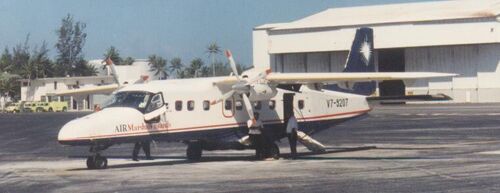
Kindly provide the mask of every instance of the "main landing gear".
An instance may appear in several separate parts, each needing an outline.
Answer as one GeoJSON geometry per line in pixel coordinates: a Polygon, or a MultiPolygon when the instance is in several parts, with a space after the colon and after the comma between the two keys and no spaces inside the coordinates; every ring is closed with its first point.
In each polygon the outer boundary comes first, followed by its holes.
{"type": "Polygon", "coordinates": [[[198,161],[201,159],[202,153],[202,142],[198,141],[191,141],[193,142],[188,142],[188,146],[186,152],[187,159],[191,161],[198,161]]]}
{"type": "Polygon", "coordinates": [[[100,155],[100,152],[108,148],[111,145],[92,145],[89,150],[93,155],[87,157],[87,159],[86,164],[88,169],[106,169],[108,164],[108,161],[106,157],[100,155]]]}

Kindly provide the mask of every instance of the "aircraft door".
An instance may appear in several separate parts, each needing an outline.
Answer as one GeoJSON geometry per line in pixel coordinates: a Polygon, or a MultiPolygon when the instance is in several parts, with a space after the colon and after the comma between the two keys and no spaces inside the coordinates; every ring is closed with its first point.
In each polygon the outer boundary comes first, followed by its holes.
{"type": "Polygon", "coordinates": [[[293,116],[294,110],[294,105],[293,107],[294,101],[294,93],[284,93],[283,96],[283,109],[284,125],[285,129],[287,124],[288,124],[288,119],[289,119],[292,114],[293,116]]]}

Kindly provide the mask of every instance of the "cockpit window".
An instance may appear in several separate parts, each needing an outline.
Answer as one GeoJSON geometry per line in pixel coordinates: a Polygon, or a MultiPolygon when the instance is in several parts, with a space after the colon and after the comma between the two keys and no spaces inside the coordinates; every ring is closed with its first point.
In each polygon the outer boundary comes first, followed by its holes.
{"type": "Polygon", "coordinates": [[[146,113],[152,112],[153,111],[163,106],[164,104],[162,96],[159,92],[158,94],[153,95],[151,101],[147,107],[146,109],[146,113]]]}
{"type": "Polygon", "coordinates": [[[111,98],[106,102],[105,102],[103,106],[104,108],[109,107],[129,107],[134,108],[144,113],[145,110],[147,106],[152,93],[144,92],[120,92],[111,96],[111,98]]]}

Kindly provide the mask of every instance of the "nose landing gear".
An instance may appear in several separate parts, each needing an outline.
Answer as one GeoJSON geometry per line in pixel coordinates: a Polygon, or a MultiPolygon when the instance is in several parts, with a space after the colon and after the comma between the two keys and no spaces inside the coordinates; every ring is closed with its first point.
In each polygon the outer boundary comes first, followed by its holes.
{"type": "Polygon", "coordinates": [[[107,162],[108,164],[107,158],[102,156],[98,154],[97,154],[93,156],[88,156],[86,162],[88,170],[89,169],[103,169],[107,168],[107,162]]]}
{"type": "Polygon", "coordinates": [[[106,169],[108,164],[108,161],[106,157],[100,155],[100,152],[108,148],[111,145],[102,145],[96,144],[91,146],[89,151],[94,155],[92,155],[87,157],[86,164],[88,169],[106,169]]]}

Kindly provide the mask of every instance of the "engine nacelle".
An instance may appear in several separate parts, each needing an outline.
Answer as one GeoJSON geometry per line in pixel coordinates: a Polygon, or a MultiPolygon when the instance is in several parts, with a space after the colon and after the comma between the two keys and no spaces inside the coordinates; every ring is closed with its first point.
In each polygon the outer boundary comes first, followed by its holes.
{"type": "Polygon", "coordinates": [[[268,100],[275,96],[277,93],[277,92],[276,88],[272,87],[267,84],[255,84],[251,86],[249,98],[251,101],[268,100]]]}

